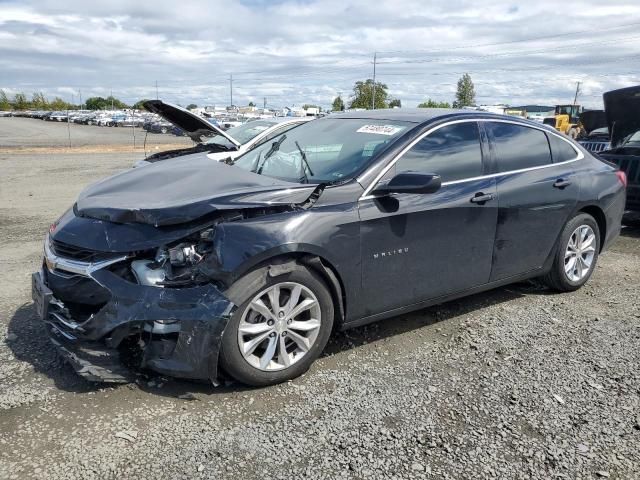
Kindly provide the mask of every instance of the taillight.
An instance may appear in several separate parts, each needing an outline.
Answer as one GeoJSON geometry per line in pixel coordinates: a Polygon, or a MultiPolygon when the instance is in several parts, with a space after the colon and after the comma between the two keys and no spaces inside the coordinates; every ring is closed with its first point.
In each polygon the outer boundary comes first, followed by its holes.
{"type": "Polygon", "coordinates": [[[620,170],[619,170],[615,172],[618,179],[625,188],[627,187],[627,177],[625,172],[620,170]]]}

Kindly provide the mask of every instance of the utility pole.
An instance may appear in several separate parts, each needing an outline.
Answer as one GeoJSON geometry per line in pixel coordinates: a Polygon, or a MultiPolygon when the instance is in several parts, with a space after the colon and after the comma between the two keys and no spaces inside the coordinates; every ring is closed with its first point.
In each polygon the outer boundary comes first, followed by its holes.
{"type": "Polygon", "coordinates": [[[80,88],[78,91],[80,106],[81,110],[83,105],[82,99],[82,96],[80,88]]]}
{"type": "Polygon", "coordinates": [[[114,100],[113,96],[112,89],[110,91],[111,103],[111,107],[112,107],[111,109],[113,112],[114,108],[114,100]]]}
{"type": "Polygon", "coordinates": [[[579,80],[576,84],[576,89],[574,97],[573,105],[571,109],[570,116],[570,122],[572,123],[574,122],[578,122],[579,112],[578,113],[577,101],[580,91],[580,87],[581,83],[579,80]]]}
{"type": "Polygon", "coordinates": [[[231,73],[229,78],[230,92],[230,106],[233,106],[233,78],[231,73]]]}
{"type": "Polygon", "coordinates": [[[577,99],[579,95],[580,91],[580,87],[581,83],[579,80],[576,85],[576,89],[573,103],[574,108],[577,104],[577,99]]]}
{"type": "Polygon", "coordinates": [[[263,102],[263,110],[266,110],[267,101],[266,97],[264,97],[263,102]]]}
{"type": "Polygon", "coordinates": [[[372,109],[375,109],[375,96],[376,76],[376,68],[377,52],[374,52],[373,67],[373,77],[372,98],[372,109]]]}
{"type": "Polygon", "coordinates": [[[158,83],[156,79],[155,84],[156,96],[156,100],[160,99],[159,98],[158,91],[158,83]]]}

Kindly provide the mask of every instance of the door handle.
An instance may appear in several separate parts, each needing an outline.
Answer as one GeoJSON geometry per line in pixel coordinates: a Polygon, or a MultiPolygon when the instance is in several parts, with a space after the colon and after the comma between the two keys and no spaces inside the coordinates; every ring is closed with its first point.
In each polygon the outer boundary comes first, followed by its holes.
{"type": "Polygon", "coordinates": [[[571,182],[565,179],[561,179],[563,178],[556,180],[556,181],[553,185],[554,188],[564,189],[565,188],[570,185],[571,185],[571,182]]]}
{"type": "Polygon", "coordinates": [[[483,204],[493,199],[494,198],[493,194],[484,194],[483,192],[479,192],[474,195],[470,200],[472,203],[483,204]]]}

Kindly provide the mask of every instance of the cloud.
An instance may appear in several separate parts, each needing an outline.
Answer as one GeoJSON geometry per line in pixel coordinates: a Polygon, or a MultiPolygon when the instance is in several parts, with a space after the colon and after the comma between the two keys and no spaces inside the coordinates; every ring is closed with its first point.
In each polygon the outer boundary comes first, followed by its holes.
{"type": "Polygon", "coordinates": [[[243,104],[251,100],[261,104],[264,96],[273,107],[310,102],[328,106],[335,95],[348,96],[355,81],[371,77],[373,52],[377,52],[376,78],[388,85],[391,96],[400,98],[405,106],[413,106],[427,98],[452,101],[458,76],[468,71],[476,84],[478,103],[551,104],[572,101],[577,80],[582,82],[582,104],[598,108],[603,91],[640,82],[640,4],[633,1],[615,0],[609,3],[566,0],[561,7],[549,0],[516,5],[502,1],[441,0],[428,2],[417,0],[313,0],[176,1],[133,2],[121,0],[106,2],[28,0],[0,3],[0,87],[8,91],[41,91],[51,96],[81,91],[83,96],[113,94],[129,101],[155,96],[155,81],[161,97],[174,102],[223,105],[229,102],[229,76],[233,75],[234,103],[243,104]]]}

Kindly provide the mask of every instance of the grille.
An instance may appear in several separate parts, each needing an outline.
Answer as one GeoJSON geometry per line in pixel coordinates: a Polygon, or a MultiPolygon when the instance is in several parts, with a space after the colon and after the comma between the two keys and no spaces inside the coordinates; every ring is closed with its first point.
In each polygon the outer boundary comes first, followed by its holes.
{"type": "Polygon", "coordinates": [[[608,149],[610,146],[609,142],[592,142],[584,141],[579,143],[587,150],[591,152],[601,152],[608,149]]]}
{"type": "Polygon", "coordinates": [[[89,262],[91,263],[111,258],[118,254],[116,254],[85,249],[62,242],[54,240],[51,240],[50,246],[54,253],[59,256],[65,258],[85,262],[89,262]]]}

